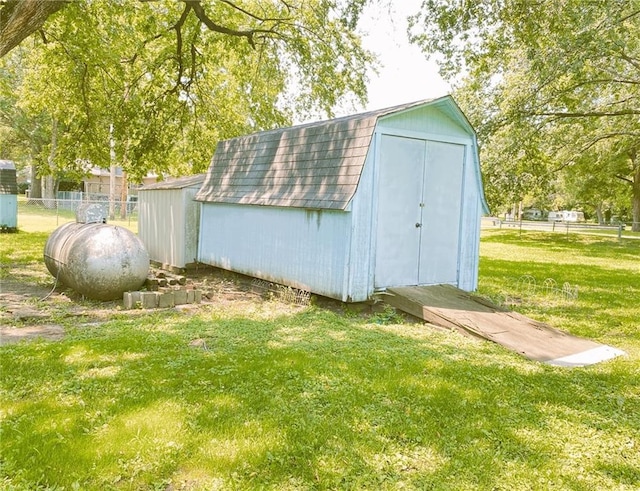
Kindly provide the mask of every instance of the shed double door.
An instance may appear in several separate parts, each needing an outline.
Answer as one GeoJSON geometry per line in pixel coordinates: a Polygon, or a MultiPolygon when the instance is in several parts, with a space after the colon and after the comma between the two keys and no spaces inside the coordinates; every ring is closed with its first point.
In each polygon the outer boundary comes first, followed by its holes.
{"type": "Polygon", "coordinates": [[[376,250],[374,281],[376,288],[409,285],[448,284],[457,285],[458,275],[463,173],[464,167],[465,145],[387,135],[382,135],[380,140],[376,250]]]}

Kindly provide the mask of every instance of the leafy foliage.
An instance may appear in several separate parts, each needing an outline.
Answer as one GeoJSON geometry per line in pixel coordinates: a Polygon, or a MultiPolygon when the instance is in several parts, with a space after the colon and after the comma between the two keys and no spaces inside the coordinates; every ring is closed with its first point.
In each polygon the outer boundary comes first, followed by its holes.
{"type": "Polygon", "coordinates": [[[334,107],[350,98],[362,101],[366,96],[365,69],[373,60],[363,48],[353,29],[365,2],[336,2],[325,0],[278,2],[257,0],[237,3],[226,1],[95,2],[87,0],[70,3],[47,22],[41,36],[6,55],[0,63],[3,88],[0,104],[16,107],[16,114],[1,121],[29,147],[29,136],[20,134],[20,118],[27,120],[23,126],[37,126],[45,143],[29,151],[34,161],[45,162],[51,154],[53,128],[57,128],[53,169],[42,167],[41,172],[84,171],[87,161],[104,168],[110,166],[110,136],[114,138],[117,161],[135,181],[150,170],[178,174],[204,171],[218,139],[290,123],[294,114],[331,114],[334,107]]]}
{"type": "MultiPolygon", "coordinates": [[[[588,173],[597,175],[600,196],[615,195],[609,190],[613,177],[627,184],[626,203],[634,202],[634,221],[640,226],[640,36],[640,5],[639,1],[611,0],[542,2],[485,0],[474,2],[426,0],[420,13],[412,18],[412,39],[430,54],[439,54],[442,58],[444,75],[458,82],[462,104],[480,133],[483,149],[484,170],[488,178],[488,195],[494,207],[520,201],[529,194],[544,196],[561,183],[556,178],[561,174],[588,173]]],[[[592,189],[567,188],[557,187],[571,200],[581,203],[600,198],[591,194],[592,189]]]]}

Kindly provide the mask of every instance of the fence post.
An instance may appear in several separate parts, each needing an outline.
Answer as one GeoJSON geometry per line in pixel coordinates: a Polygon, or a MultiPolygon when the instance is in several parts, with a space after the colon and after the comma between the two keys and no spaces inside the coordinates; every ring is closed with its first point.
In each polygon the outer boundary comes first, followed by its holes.
{"type": "Polygon", "coordinates": [[[622,231],[623,227],[622,224],[619,224],[618,227],[618,239],[621,240],[622,238],[622,231]]]}

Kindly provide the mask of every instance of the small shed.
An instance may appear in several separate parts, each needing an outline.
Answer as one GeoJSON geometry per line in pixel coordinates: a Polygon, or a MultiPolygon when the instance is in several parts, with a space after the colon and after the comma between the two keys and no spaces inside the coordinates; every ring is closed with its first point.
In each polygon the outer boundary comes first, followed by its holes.
{"type": "Polygon", "coordinates": [[[15,164],[11,161],[7,160],[0,160],[0,231],[5,232],[10,232],[17,231],[17,201],[18,189],[15,164]]]}
{"type": "Polygon", "coordinates": [[[202,203],[198,261],[348,302],[364,301],[377,292],[394,286],[448,284],[469,291],[477,288],[481,215],[488,210],[483,192],[475,131],[450,95],[434,100],[422,101],[327,121],[268,131],[219,142],[205,180],[195,199],[202,203]]]}
{"type": "Polygon", "coordinates": [[[145,246],[150,256],[150,260],[166,267],[181,269],[196,262],[198,245],[200,217],[200,204],[193,200],[196,193],[202,185],[204,180],[204,174],[182,177],[144,186],[138,189],[138,205],[139,215],[138,234],[145,246]]]}

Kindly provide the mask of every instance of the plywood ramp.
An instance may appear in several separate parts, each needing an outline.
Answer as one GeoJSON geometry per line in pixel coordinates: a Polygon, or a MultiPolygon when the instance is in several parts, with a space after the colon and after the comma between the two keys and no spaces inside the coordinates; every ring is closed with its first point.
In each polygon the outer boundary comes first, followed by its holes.
{"type": "Polygon", "coordinates": [[[448,285],[397,287],[387,289],[385,301],[396,308],[436,325],[457,330],[490,340],[533,360],[561,366],[583,366],[607,360],[624,354],[623,351],[563,332],[544,323],[533,320],[520,314],[502,309],[464,291],[448,285]]]}

